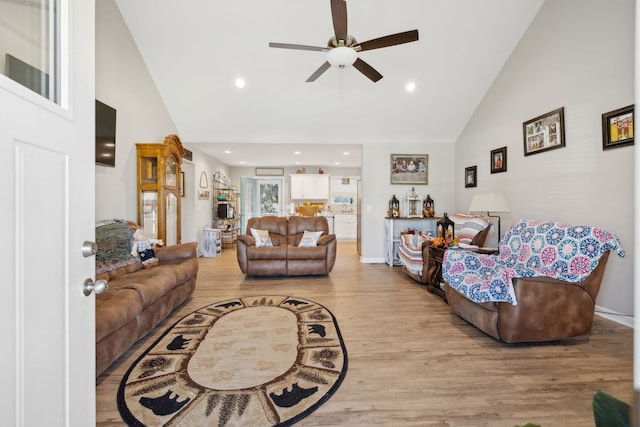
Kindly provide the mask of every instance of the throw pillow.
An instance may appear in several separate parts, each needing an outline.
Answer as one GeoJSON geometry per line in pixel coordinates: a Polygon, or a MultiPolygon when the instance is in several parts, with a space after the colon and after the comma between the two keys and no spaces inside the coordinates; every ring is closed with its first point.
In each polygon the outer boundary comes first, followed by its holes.
{"type": "Polygon", "coordinates": [[[402,233],[401,235],[402,243],[403,243],[405,247],[411,248],[415,248],[416,246],[416,242],[415,235],[410,233],[402,233]]]}
{"type": "Polygon", "coordinates": [[[470,244],[473,239],[478,233],[486,228],[490,223],[484,218],[480,217],[476,217],[465,222],[460,232],[457,236],[459,237],[459,241],[463,243],[470,244]]]}
{"type": "Polygon", "coordinates": [[[256,242],[256,247],[272,247],[273,244],[269,236],[268,230],[255,229],[251,228],[251,233],[254,238],[256,242]]]}
{"type": "Polygon", "coordinates": [[[319,238],[322,234],[324,232],[320,231],[316,231],[314,232],[305,230],[303,234],[302,238],[298,246],[299,247],[316,247],[319,238]]]}

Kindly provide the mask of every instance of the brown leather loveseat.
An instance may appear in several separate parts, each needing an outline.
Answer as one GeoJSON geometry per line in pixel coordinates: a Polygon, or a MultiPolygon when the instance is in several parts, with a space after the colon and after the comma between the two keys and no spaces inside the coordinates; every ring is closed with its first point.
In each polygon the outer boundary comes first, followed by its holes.
{"type": "Polygon", "coordinates": [[[284,276],[303,275],[324,275],[330,273],[335,263],[337,244],[335,234],[329,234],[327,219],[321,216],[308,217],[298,216],[285,217],[268,216],[248,219],[246,234],[238,235],[237,246],[237,258],[241,271],[248,275],[280,275],[284,276]],[[300,244],[306,231],[311,232],[323,232],[317,240],[316,245],[301,247],[300,244]],[[257,231],[267,232],[271,246],[256,246],[256,239],[251,233],[257,231]]]}

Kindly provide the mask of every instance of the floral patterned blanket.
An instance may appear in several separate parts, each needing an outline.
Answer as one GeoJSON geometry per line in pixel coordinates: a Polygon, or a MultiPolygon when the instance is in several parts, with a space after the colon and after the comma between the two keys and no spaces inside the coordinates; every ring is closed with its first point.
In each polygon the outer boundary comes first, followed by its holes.
{"type": "Polygon", "coordinates": [[[509,228],[500,242],[498,255],[485,255],[459,249],[446,250],[443,261],[443,279],[454,289],[474,302],[507,302],[517,305],[511,279],[521,277],[535,277],[544,276],[569,282],[582,282],[598,264],[600,257],[608,250],[621,257],[625,255],[618,238],[613,234],[599,228],[587,226],[579,226],[547,221],[533,221],[524,219],[516,222],[509,228]]]}

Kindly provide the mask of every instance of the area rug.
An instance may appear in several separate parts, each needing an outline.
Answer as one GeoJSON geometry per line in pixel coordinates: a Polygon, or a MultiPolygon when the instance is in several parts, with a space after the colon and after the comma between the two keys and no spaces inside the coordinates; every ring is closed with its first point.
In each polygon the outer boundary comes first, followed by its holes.
{"type": "Polygon", "coordinates": [[[307,299],[288,296],[256,296],[233,299],[208,305],[184,317],[162,335],[130,368],[120,384],[117,399],[122,418],[130,426],[280,426],[290,425],[307,416],[327,400],[339,387],[347,371],[347,353],[335,317],[326,307],[307,299]]]}

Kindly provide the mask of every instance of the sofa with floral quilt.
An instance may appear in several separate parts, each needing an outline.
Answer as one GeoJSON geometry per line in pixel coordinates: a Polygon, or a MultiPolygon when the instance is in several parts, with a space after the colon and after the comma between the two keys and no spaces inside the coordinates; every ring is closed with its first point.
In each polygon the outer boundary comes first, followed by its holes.
{"type": "Polygon", "coordinates": [[[591,330],[596,300],[610,252],[624,256],[619,240],[614,234],[595,227],[546,221],[523,220],[516,221],[509,229],[499,243],[499,255],[484,255],[462,250],[450,250],[446,252],[443,261],[443,277],[447,299],[453,312],[494,338],[507,342],[537,342],[559,340],[587,334],[591,330]]]}

